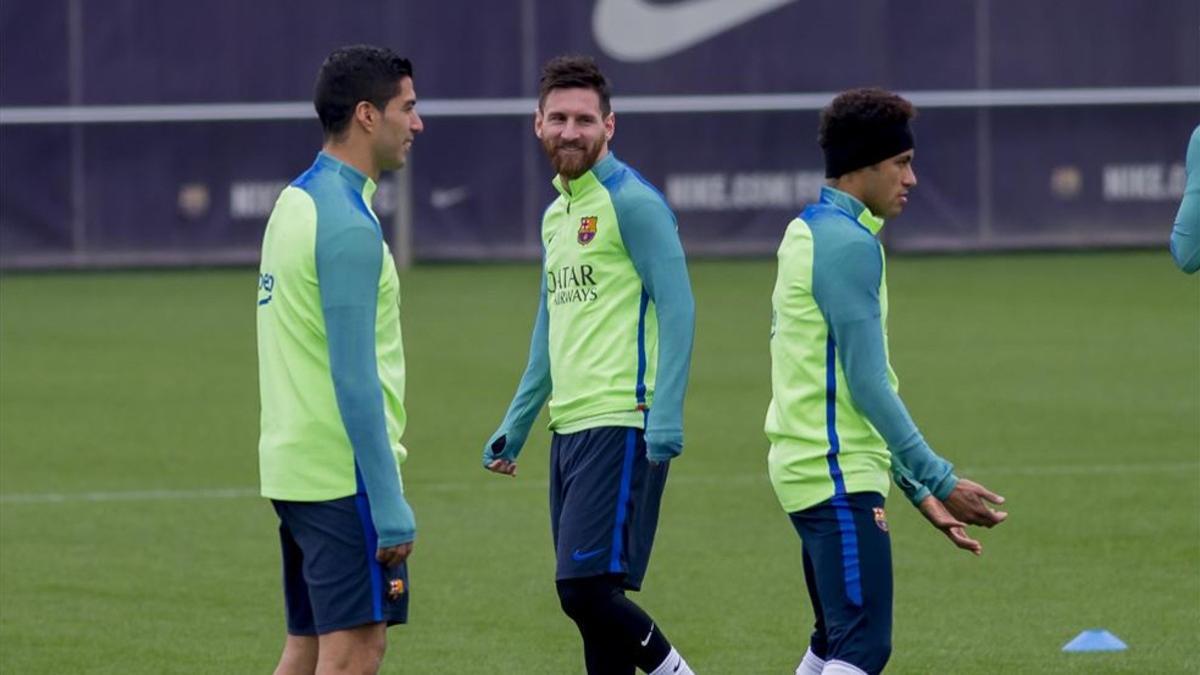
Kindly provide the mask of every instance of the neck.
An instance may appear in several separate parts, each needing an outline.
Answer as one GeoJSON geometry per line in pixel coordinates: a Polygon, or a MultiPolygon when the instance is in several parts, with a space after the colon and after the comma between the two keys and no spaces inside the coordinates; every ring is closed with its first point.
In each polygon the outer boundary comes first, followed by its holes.
{"type": "Polygon", "coordinates": [[[323,146],[322,150],[327,154],[358,170],[377,183],[381,172],[368,148],[362,147],[350,141],[338,142],[330,139],[323,146]]]}
{"type": "Polygon", "coordinates": [[[865,204],[864,196],[860,186],[855,182],[847,180],[844,177],[827,179],[827,185],[848,194],[865,204]]]}

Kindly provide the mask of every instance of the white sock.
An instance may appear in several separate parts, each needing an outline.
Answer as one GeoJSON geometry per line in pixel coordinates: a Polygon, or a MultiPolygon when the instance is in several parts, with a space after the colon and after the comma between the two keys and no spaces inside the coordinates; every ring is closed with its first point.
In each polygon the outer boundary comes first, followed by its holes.
{"type": "Polygon", "coordinates": [[[809,647],[795,672],[795,675],[822,675],[822,671],[825,665],[825,661],[816,656],[809,647]]]}
{"type": "Polygon", "coordinates": [[[673,646],[671,651],[661,664],[648,675],[695,675],[683,658],[673,646]]]}
{"type": "Polygon", "coordinates": [[[840,660],[831,660],[826,662],[823,670],[821,671],[822,675],[866,675],[866,672],[851,664],[840,660]]]}

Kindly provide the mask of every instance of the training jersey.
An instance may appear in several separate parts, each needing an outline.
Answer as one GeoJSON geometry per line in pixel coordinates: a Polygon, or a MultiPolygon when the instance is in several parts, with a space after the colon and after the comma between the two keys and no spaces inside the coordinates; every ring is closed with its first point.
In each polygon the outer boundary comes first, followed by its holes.
{"type": "Polygon", "coordinates": [[[1185,191],[1177,215],[1170,240],[1170,250],[1175,261],[1180,269],[1188,273],[1194,273],[1200,269],[1200,124],[1192,132],[1186,155],[1186,179],[1185,191]]]}
{"type": "Polygon", "coordinates": [[[289,501],[323,501],[366,493],[381,547],[411,541],[414,529],[411,513],[404,501],[398,467],[407,454],[400,442],[406,423],[404,404],[405,365],[399,318],[399,283],[395,267],[370,202],[376,188],[374,180],[322,151],[312,166],[280,193],[264,233],[259,279],[257,321],[261,407],[260,462],[261,493],[268,498],[289,501]]]}
{"type": "Polygon", "coordinates": [[[884,223],[852,195],[824,186],[818,202],[807,207],[788,227],[778,251],[778,273],[772,297],[772,321],[770,342],[772,395],[764,427],[771,444],[768,462],[770,479],[785,511],[797,512],[839,495],[863,492],[888,493],[890,473],[915,504],[931,493],[944,500],[957,483],[951,465],[930,450],[898,396],[898,380],[888,361],[886,332],[888,300],[883,249],[876,236],[884,223]]]}
{"type": "Polygon", "coordinates": [[[604,426],[646,428],[647,443],[660,448],[664,442],[675,455],[682,449],[682,411],[690,364],[694,322],[694,304],[675,218],[662,195],[633,169],[609,152],[592,169],[565,185],[560,175],[552,180],[560,195],[544,212],[541,230],[544,251],[542,284],[527,368],[501,428],[507,432],[506,456],[514,458],[542,404],[549,397],[550,430],[562,435],[604,426]]]}

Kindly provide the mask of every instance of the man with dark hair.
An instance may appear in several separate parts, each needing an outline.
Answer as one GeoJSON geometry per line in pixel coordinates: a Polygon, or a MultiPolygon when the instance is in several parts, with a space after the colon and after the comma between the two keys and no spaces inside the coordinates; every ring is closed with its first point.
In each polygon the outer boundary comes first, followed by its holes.
{"type": "Polygon", "coordinates": [[[313,100],[324,131],[324,146],[311,167],[282,191],[265,229],[259,278],[257,321],[261,408],[260,463],[261,493],[271,500],[279,518],[288,637],[276,673],[377,672],[386,648],[385,627],[407,621],[408,585],[406,562],[415,538],[414,516],[404,497],[399,467],[408,454],[400,441],[407,421],[403,404],[405,368],[399,321],[397,273],[378,220],[370,206],[381,172],[402,167],[415,135],[421,132],[410,63],[387,49],[358,45],[334,51],[321,67],[313,100]]]}
{"type": "Polygon", "coordinates": [[[683,451],[682,412],[692,350],[694,304],[675,217],[658,191],[608,150],[615,126],[606,79],[589,57],[558,57],[544,67],[534,128],[556,174],[553,183],[560,194],[542,216],[543,275],[527,366],[503,422],[484,447],[483,464],[490,471],[515,476],[516,459],[543,404],[549,399],[551,442],[550,494],[552,530],[557,556],[556,586],[563,610],[579,627],[589,674],[630,675],[638,668],[650,674],[688,675],[692,672],[658,626],[625,592],[639,589],[646,571],[670,460],[683,451]]]}
{"type": "Polygon", "coordinates": [[[838,95],[821,114],[819,142],[824,154],[828,185],[822,188],[819,203],[810,205],[789,224],[778,252],[778,275],[772,298],[772,396],[764,427],[770,440],[769,474],[777,495],[801,539],[804,575],[815,616],[815,629],[796,675],[878,673],[885,667],[891,651],[892,601],[891,551],[884,505],[890,475],[930,522],[958,546],[979,555],[982,546],[965,534],[966,523],[991,527],[1007,517],[987,506],[1004,500],[977,483],[954,476],[952,465],[934,453],[916,428],[897,392],[897,380],[888,362],[886,327],[888,305],[883,250],[877,235],[885,219],[900,215],[917,180],[913,171],[914,140],[909,122],[916,114],[910,102],[881,89],[856,89],[838,95]]]}

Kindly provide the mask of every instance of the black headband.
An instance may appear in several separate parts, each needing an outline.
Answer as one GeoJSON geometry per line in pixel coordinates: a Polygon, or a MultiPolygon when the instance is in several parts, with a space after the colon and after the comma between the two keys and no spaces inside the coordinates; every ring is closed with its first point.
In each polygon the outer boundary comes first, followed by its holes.
{"type": "Polygon", "coordinates": [[[891,124],[871,126],[860,133],[854,134],[841,143],[827,145],[822,147],[824,153],[827,178],[836,178],[858,169],[876,164],[881,161],[910,150],[914,147],[914,137],[907,120],[899,120],[891,124]]]}

